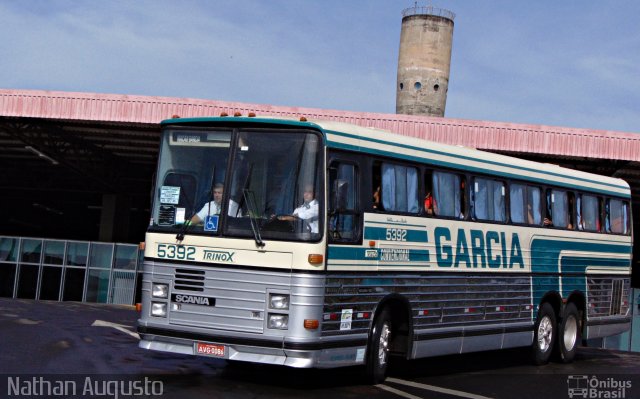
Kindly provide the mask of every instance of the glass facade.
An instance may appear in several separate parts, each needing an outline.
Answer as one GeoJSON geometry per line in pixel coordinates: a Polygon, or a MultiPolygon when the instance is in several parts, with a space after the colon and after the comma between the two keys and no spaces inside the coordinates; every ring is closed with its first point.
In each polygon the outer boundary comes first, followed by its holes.
{"type": "Polygon", "coordinates": [[[0,236],[0,297],[61,301],[75,301],[120,304],[134,304],[141,279],[143,251],[138,250],[138,245],[94,242],[54,240],[0,236]]]}

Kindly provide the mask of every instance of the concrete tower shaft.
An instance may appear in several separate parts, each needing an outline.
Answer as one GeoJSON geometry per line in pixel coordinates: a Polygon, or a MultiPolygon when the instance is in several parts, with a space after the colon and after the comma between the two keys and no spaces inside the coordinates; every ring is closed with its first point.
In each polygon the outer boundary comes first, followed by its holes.
{"type": "Polygon", "coordinates": [[[420,7],[416,6],[403,10],[397,77],[396,114],[435,116],[444,117],[449,79],[453,32],[455,14],[447,10],[433,7],[420,7]]]}

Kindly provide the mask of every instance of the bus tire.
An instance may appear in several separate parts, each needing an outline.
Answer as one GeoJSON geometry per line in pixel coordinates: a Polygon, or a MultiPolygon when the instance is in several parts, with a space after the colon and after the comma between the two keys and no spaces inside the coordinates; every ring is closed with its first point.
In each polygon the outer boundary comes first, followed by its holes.
{"type": "Polygon", "coordinates": [[[369,383],[374,384],[382,383],[385,379],[389,361],[389,351],[392,327],[389,309],[385,308],[378,316],[375,321],[369,340],[367,349],[366,370],[366,378],[369,383]]]}
{"type": "Polygon", "coordinates": [[[579,313],[574,303],[569,303],[565,308],[563,316],[558,329],[558,338],[556,343],[557,347],[557,352],[559,360],[564,363],[569,363],[574,360],[576,353],[578,344],[580,341],[580,330],[579,313]]]}
{"type": "Polygon", "coordinates": [[[555,313],[552,306],[546,302],[541,305],[539,310],[536,322],[534,326],[534,339],[532,345],[532,360],[535,365],[542,365],[547,364],[553,351],[557,333],[557,326],[555,313]]]}

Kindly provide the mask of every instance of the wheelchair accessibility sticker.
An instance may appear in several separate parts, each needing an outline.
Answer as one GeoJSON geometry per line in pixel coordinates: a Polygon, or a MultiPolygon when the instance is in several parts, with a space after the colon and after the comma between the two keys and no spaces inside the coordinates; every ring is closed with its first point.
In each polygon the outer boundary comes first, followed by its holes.
{"type": "Polygon", "coordinates": [[[204,230],[206,231],[210,231],[217,232],[218,228],[218,225],[219,215],[210,215],[205,217],[204,230]]]}

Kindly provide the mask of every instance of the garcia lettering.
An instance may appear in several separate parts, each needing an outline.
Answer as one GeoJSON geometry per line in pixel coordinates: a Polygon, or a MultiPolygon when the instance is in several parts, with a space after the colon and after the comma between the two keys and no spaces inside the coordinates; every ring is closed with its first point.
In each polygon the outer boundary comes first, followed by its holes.
{"type": "Polygon", "coordinates": [[[454,237],[447,227],[437,227],[434,231],[437,266],[445,268],[458,268],[463,265],[468,268],[514,269],[515,268],[524,269],[525,267],[520,241],[517,233],[513,232],[509,243],[505,232],[473,230],[457,229],[457,233],[454,237]]]}

